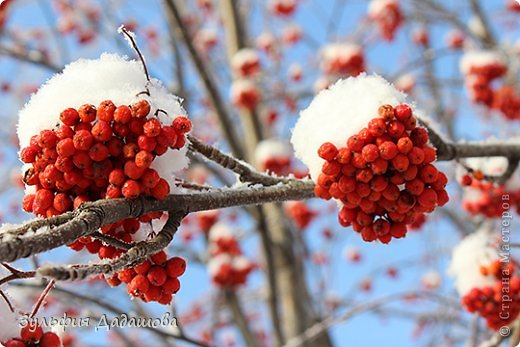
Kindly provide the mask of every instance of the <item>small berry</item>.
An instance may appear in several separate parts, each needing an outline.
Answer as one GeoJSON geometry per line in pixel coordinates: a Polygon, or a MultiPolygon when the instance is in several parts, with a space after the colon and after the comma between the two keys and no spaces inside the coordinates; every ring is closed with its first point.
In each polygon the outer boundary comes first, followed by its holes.
{"type": "Polygon", "coordinates": [[[79,116],[82,122],[87,123],[93,122],[96,118],[96,114],[97,112],[95,106],[87,104],[81,106],[78,110],[79,116]]]}
{"type": "Polygon", "coordinates": [[[181,134],[187,133],[192,130],[191,129],[192,125],[190,120],[186,117],[182,116],[178,116],[180,117],[175,118],[173,122],[172,126],[176,133],[181,134]]]}
{"type": "Polygon", "coordinates": [[[159,266],[152,266],[149,270],[147,274],[147,278],[151,284],[155,286],[162,286],[167,279],[167,275],[166,272],[163,267],[159,266]]]}
{"type": "Polygon", "coordinates": [[[79,121],[79,114],[76,109],[72,108],[68,108],[66,109],[60,113],[60,121],[64,124],[68,126],[72,126],[76,125],[79,121]]]}
{"type": "Polygon", "coordinates": [[[174,257],[167,261],[166,267],[166,271],[169,277],[179,277],[183,275],[186,269],[186,262],[183,258],[179,257],[174,257]]]}
{"type": "Polygon", "coordinates": [[[140,195],[141,191],[140,185],[137,181],[131,180],[126,180],[121,189],[121,191],[123,195],[126,199],[135,199],[140,195]]]}
{"type": "Polygon", "coordinates": [[[326,142],[322,144],[318,150],[318,155],[323,159],[329,161],[331,161],[335,159],[336,155],[338,155],[338,151],[337,147],[333,144],[329,142],[326,142]]]}

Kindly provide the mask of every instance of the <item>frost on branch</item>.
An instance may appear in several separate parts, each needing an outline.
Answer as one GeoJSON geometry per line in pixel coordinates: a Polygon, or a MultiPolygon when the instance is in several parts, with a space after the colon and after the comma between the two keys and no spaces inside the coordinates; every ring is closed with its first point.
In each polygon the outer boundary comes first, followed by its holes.
{"type": "Polygon", "coordinates": [[[501,256],[499,240],[490,230],[489,226],[485,225],[476,232],[465,237],[453,251],[452,260],[448,272],[454,279],[456,288],[462,298],[462,303],[469,312],[476,312],[484,318],[488,327],[495,330],[514,321],[520,312],[520,278],[515,273],[515,261],[509,257],[505,259],[501,256]],[[504,294],[507,294],[508,305],[504,305],[504,294]]]}
{"type": "Polygon", "coordinates": [[[340,206],[339,221],[342,226],[351,226],[367,241],[378,240],[387,244],[393,238],[404,237],[410,224],[425,213],[431,213],[438,206],[443,206],[449,199],[444,188],[447,183],[447,176],[435,168],[436,150],[427,144],[428,136],[426,129],[417,126],[413,106],[408,105],[404,95],[379,76],[363,76],[341,80],[317,95],[308,108],[301,112],[300,117],[294,129],[291,141],[295,149],[296,155],[309,168],[311,177],[316,183],[315,194],[324,199],[334,198],[340,206]]]}

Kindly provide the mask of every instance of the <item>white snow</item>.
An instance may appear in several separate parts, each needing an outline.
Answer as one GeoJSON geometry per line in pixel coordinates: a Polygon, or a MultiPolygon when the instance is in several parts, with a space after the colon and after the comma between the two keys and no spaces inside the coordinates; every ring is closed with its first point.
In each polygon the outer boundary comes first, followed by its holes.
{"type": "Polygon", "coordinates": [[[321,55],[322,60],[321,68],[326,70],[326,67],[331,65],[335,60],[338,60],[346,62],[354,56],[363,54],[362,47],[356,44],[350,43],[331,43],[322,48],[320,55],[321,55]]]}
{"type": "Polygon", "coordinates": [[[325,142],[330,142],[339,147],[344,147],[348,138],[357,133],[368,124],[370,120],[376,117],[379,106],[386,104],[394,106],[406,102],[406,96],[378,75],[367,75],[363,73],[359,76],[341,79],[327,89],[321,91],[306,109],[302,111],[293,131],[291,142],[295,150],[296,156],[309,168],[312,180],[317,181],[324,160],[319,157],[317,153],[318,148],[325,142]]]}
{"type": "Polygon", "coordinates": [[[490,231],[486,225],[474,233],[467,236],[454,248],[450,265],[448,269],[448,274],[455,279],[455,287],[462,297],[473,288],[482,288],[488,286],[492,286],[497,280],[492,276],[485,276],[480,273],[480,265],[487,265],[498,258],[498,250],[496,246],[496,239],[490,231]]]}
{"type": "Polygon", "coordinates": [[[255,158],[257,163],[263,163],[269,159],[280,158],[289,158],[292,156],[293,150],[291,146],[288,142],[277,139],[272,138],[263,140],[257,144],[255,151],[255,158]]]}
{"type": "Polygon", "coordinates": [[[236,237],[235,233],[226,223],[220,222],[218,222],[213,225],[209,231],[209,241],[211,242],[215,242],[220,239],[231,239],[236,237]]]}
{"type": "Polygon", "coordinates": [[[423,274],[421,278],[421,284],[427,289],[435,289],[439,287],[441,285],[442,279],[441,275],[437,271],[433,270],[430,270],[423,274]]]}
{"type": "MultiPolygon", "coordinates": [[[[60,111],[70,107],[78,108],[84,104],[92,104],[97,107],[101,102],[108,99],[113,101],[117,105],[129,105],[143,98],[147,99],[152,105],[152,113],[157,109],[165,110],[167,114],[160,112],[158,118],[164,124],[170,125],[172,121],[180,115],[187,115],[181,104],[181,99],[170,93],[164,85],[157,79],[152,79],[148,86],[151,96],[137,94],[144,91],[147,85],[147,81],[140,62],[116,55],[104,53],[100,58],[95,60],[81,59],[67,65],[61,73],[55,75],[42,86],[19,113],[18,134],[21,148],[28,146],[31,137],[44,129],[52,129],[59,121],[60,111]]],[[[170,150],[162,156],[155,159],[152,166],[173,186],[172,174],[186,167],[189,161],[186,156],[187,146],[180,150],[170,150]]]]}
{"type": "Polygon", "coordinates": [[[225,264],[232,264],[232,258],[230,255],[221,253],[217,255],[211,256],[207,264],[207,268],[210,275],[213,276],[217,275],[219,272],[221,267],[225,264]]]}
{"type": "Polygon", "coordinates": [[[494,51],[486,50],[472,50],[474,51],[469,51],[464,54],[460,61],[460,70],[463,74],[467,75],[471,73],[471,69],[477,67],[483,67],[491,65],[500,65],[507,66],[500,54],[494,51]]]}
{"type": "MultiPolygon", "coordinates": [[[[17,334],[20,328],[17,320],[18,314],[15,312],[11,312],[9,306],[6,302],[2,296],[0,296],[0,341],[4,341],[9,339],[13,337],[17,334]]],[[[1,286],[1,288],[4,293],[10,300],[11,304],[13,304],[6,291],[5,290],[5,286],[1,286]]],[[[0,276],[0,278],[7,274],[3,273],[0,276]]]]}
{"type": "Polygon", "coordinates": [[[369,4],[368,11],[369,15],[373,17],[376,17],[382,15],[388,6],[393,5],[398,6],[398,4],[397,0],[371,0],[369,4]]]}
{"type": "Polygon", "coordinates": [[[257,51],[253,49],[247,48],[243,48],[234,54],[231,59],[231,65],[234,71],[240,75],[241,75],[240,70],[242,66],[251,64],[259,64],[259,57],[257,51]]]}

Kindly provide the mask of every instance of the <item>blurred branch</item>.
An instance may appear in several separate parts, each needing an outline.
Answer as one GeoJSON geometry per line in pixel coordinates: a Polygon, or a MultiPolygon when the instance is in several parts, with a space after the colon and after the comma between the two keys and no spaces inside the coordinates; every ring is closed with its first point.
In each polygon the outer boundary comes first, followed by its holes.
{"type": "Polygon", "coordinates": [[[12,48],[4,45],[0,45],[0,55],[4,55],[25,62],[44,68],[49,69],[54,72],[58,72],[62,70],[62,67],[55,65],[47,59],[39,51],[33,50],[29,50],[29,51],[12,48]]]}
{"type": "Polygon", "coordinates": [[[220,95],[215,83],[201,58],[197,52],[190,34],[186,26],[183,21],[178,7],[174,0],[165,0],[168,9],[171,13],[173,21],[183,40],[187,48],[191,58],[201,78],[204,85],[207,90],[220,122],[222,130],[235,156],[239,158],[244,158],[244,155],[241,144],[238,137],[234,131],[235,128],[231,119],[225,108],[224,103],[220,95]]]}

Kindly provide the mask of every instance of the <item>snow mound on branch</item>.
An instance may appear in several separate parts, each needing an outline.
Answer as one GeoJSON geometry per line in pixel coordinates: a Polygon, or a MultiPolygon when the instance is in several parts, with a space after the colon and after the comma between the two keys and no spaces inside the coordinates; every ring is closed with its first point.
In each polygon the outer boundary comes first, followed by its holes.
{"type": "Polygon", "coordinates": [[[266,139],[259,142],[255,150],[255,156],[256,162],[261,163],[265,162],[270,159],[275,158],[289,158],[292,156],[293,150],[289,143],[276,139],[266,139]]]}
{"type": "Polygon", "coordinates": [[[495,285],[496,279],[492,276],[485,276],[480,273],[480,265],[487,265],[498,258],[498,250],[496,246],[496,239],[486,226],[467,236],[454,248],[450,265],[448,269],[448,274],[455,279],[455,287],[462,297],[473,288],[481,288],[495,285]]]}
{"type": "MultiPolygon", "coordinates": [[[[113,54],[103,53],[98,60],[80,59],[66,66],[61,73],[56,74],[41,87],[19,113],[18,135],[22,149],[29,145],[31,137],[44,129],[53,129],[59,122],[59,114],[65,109],[70,107],[77,108],[84,104],[92,104],[97,107],[103,100],[111,100],[117,105],[129,105],[141,99],[147,99],[152,107],[152,113],[157,109],[165,110],[167,114],[159,112],[158,117],[162,123],[170,125],[174,119],[181,115],[185,116],[186,112],[182,107],[180,98],[170,93],[164,85],[157,79],[152,79],[148,86],[151,96],[137,94],[146,90],[147,81],[140,62],[113,54]]],[[[188,161],[186,156],[187,146],[180,150],[170,150],[155,159],[152,166],[164,178],[173,186],[173,173],[187,167],[188,161]]]]}
{"type": "Polygon", "coordinates": [[[497,52],[486,50],[471,51],[467,52],[463,55],[460,61],[460,70],[463,74],[467,75],[472,73],[472,69],[479,68],[487,66],[494,65],[506,66],[504,59],[497,52]]]}
{"type": "Polygon", "coordinates": [[[398,90],[381,77],[377,75],[367,75],[363,73],[357,77],[353,77],[339,80],[328,88],[320,92],[306,109],[300,112],[300,116],[293,130],[291,141],[295,150],[296,157],[302,161],[310,170],[311,178],[316,181],[320,173],[324,160],[318,156],[317,151],[324,142],[330,142],[339,147],[344,147],[348,138],[367,126],[370,120],[376,117],[379,106],[386,104],[394,106],[406,102],[406,95],[398,90]]]}

